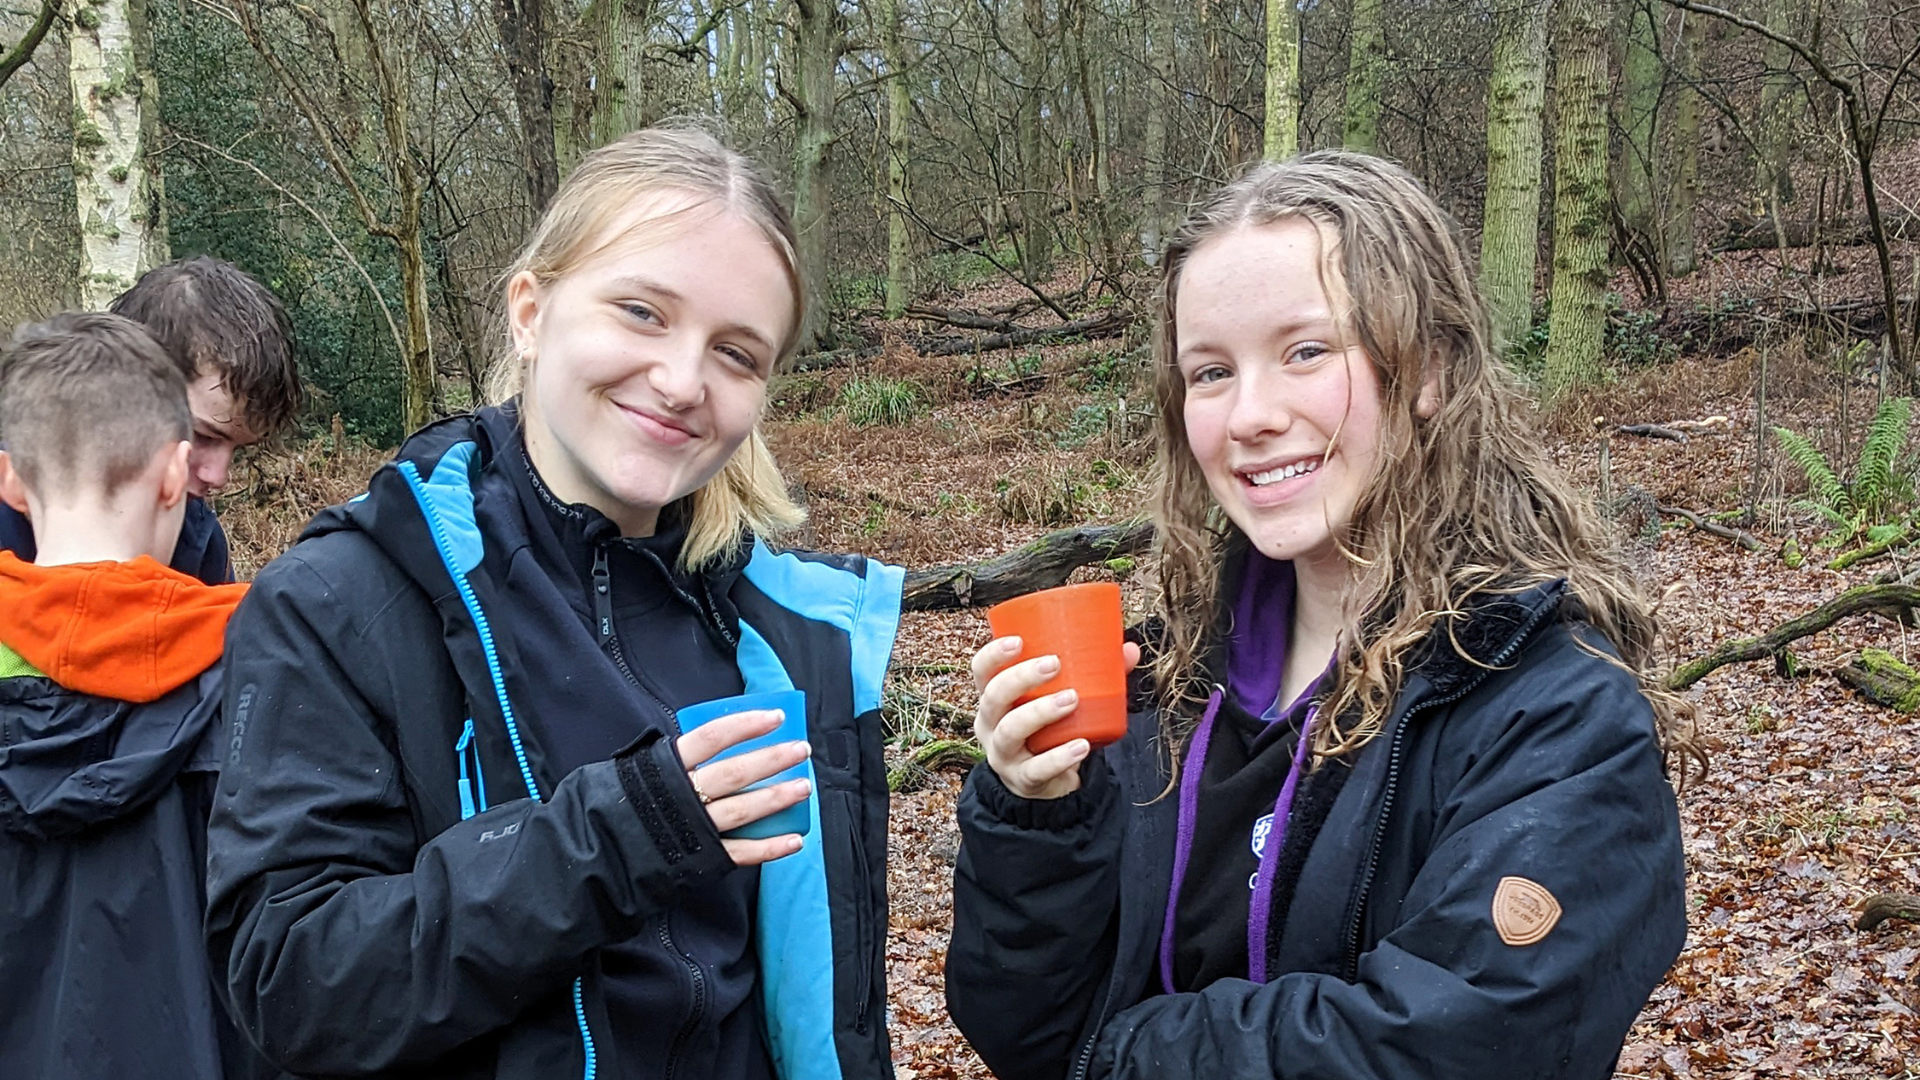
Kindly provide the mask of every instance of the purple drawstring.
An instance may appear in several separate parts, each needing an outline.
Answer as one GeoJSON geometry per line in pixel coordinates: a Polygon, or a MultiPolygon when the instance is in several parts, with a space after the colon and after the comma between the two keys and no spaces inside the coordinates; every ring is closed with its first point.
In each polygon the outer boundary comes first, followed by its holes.
{"type": "MultiPolygon", "coordinates": [[[[1308,708],[1285,782],[1275,802],[1269,833],[1262,852],[1249,907],[1248,932],[1249,979],[1259,985],[1266,981],[1266,944],[1274,879],[1280,851],[1284,844],[1290,811],[1304,767],[1317,708],[1308,708]]],[[[1212,730],[1223,696],[1222,689],[1215,687],[1188,751],[1181,783],[1174,863],[1160,947],[1160,971],[1163,990],[1169,994],[1175,993],[1173,973],[1176,912],[1182,883],[1190,860],[1197,809],[1200,773],[1203,769],[1212,730]]]]}

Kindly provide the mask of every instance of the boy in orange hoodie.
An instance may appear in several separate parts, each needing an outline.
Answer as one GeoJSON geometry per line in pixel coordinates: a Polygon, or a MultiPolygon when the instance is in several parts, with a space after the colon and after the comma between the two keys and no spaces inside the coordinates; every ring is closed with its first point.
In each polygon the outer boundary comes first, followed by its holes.
{"type": "Polygon", "coordinates": [[[37,546],[35,563],[0,550],[0,876],[9,894],[0,914],[0,979],[9,1003],[0,1012],[0,1077],[223,1077],[246,1071],[247,1052],[218,1003],[201,938],[207,812],[217,777],[219,668],[225,624],[246,586],[209,586],[165,566],[186,511],[191,424],[186,383],[177,366],[138,323],[110,314],[69,314],[19,330],[0,363],[0,500],[29,517],[37,546]]]}

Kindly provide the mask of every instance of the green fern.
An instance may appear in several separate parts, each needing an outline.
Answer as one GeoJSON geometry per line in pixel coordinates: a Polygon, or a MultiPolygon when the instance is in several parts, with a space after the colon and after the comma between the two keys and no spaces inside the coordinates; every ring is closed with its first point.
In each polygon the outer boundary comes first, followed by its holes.
{"type": "Polygon", "coordinates": [[[1854,502],[1847,488],[1834,472],[1822,453],[1806,438],[1786,428],[1777,426],[1772,429],[1783,451],[1806,475],[1813,498],[1807,501],[1842,526],[1853,517],[1855,510],[1854,502]]]}
{"type": "Polygon", "coordinates": [[[1871,424],[1860,457],[1853,484],[1852,499],[1871,518],[1877,518],[1897,496],[1894,464],[1906,442],[1912,400],[1903,396],[1883,400],[1871,424]]]}

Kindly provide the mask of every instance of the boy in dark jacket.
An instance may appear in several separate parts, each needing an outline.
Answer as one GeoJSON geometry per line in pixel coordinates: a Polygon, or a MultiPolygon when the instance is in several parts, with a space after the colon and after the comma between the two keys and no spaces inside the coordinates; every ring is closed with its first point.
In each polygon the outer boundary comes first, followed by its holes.
{"type": "Polygon", "coordinates": [[[24,328],[0,359],[0,500],[32,521],[36,562],[0,550],[0,874],[9,900],[0,918],[0,978],[8,1003],[0,1012],[0,1077],[219,1077],[234,1073],[240,1041],[216,1002],[202,940],[206,825],[219,747],[209,735],[218,702],[218,670],[225,625],[246,586],[204,584],[157,561],[174,550],[188,503],[192,424],[185,379],[168,355],[136,322],[112,314],[79,314],[24,328]]]}
{"type": "MultiPolygon", "coordinates": [[[[176,542],[158,557],[175,569],[211,585],[234,580],[227,540],[206,498],[227,485],[234,453],[285,428],[299,411],[302,397],[286,315],[279,301],[262,283],[227,261],[202,256],[175,261],[151,270],[112,303],[112,311],[139,323],[157,341],[184,377],[192,420],[184,517],[176,542]]],[[[24,513],[0,503],[0,547],[31,563],[37,557],[33,534],[24,513]]]]}

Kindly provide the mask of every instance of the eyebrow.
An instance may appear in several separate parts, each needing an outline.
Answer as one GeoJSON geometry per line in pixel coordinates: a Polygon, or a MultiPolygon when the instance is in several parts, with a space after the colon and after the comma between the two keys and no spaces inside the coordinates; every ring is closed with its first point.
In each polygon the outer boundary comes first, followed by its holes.
{"type": "MultiPolygon", "coordinates": [[[[646,277],[634,275],[624,275],[613,279],[611,285],[618,290],[642,293],[650,292],[675,303],[684,303],[686,298],[679,291],[646,277]]],[[[751,338],[765,348],[776,349],[775,343],[758,329],[743,323],[733,322],[722,325],[719,329],[722,334],[737,333],[751,338]]]]}

